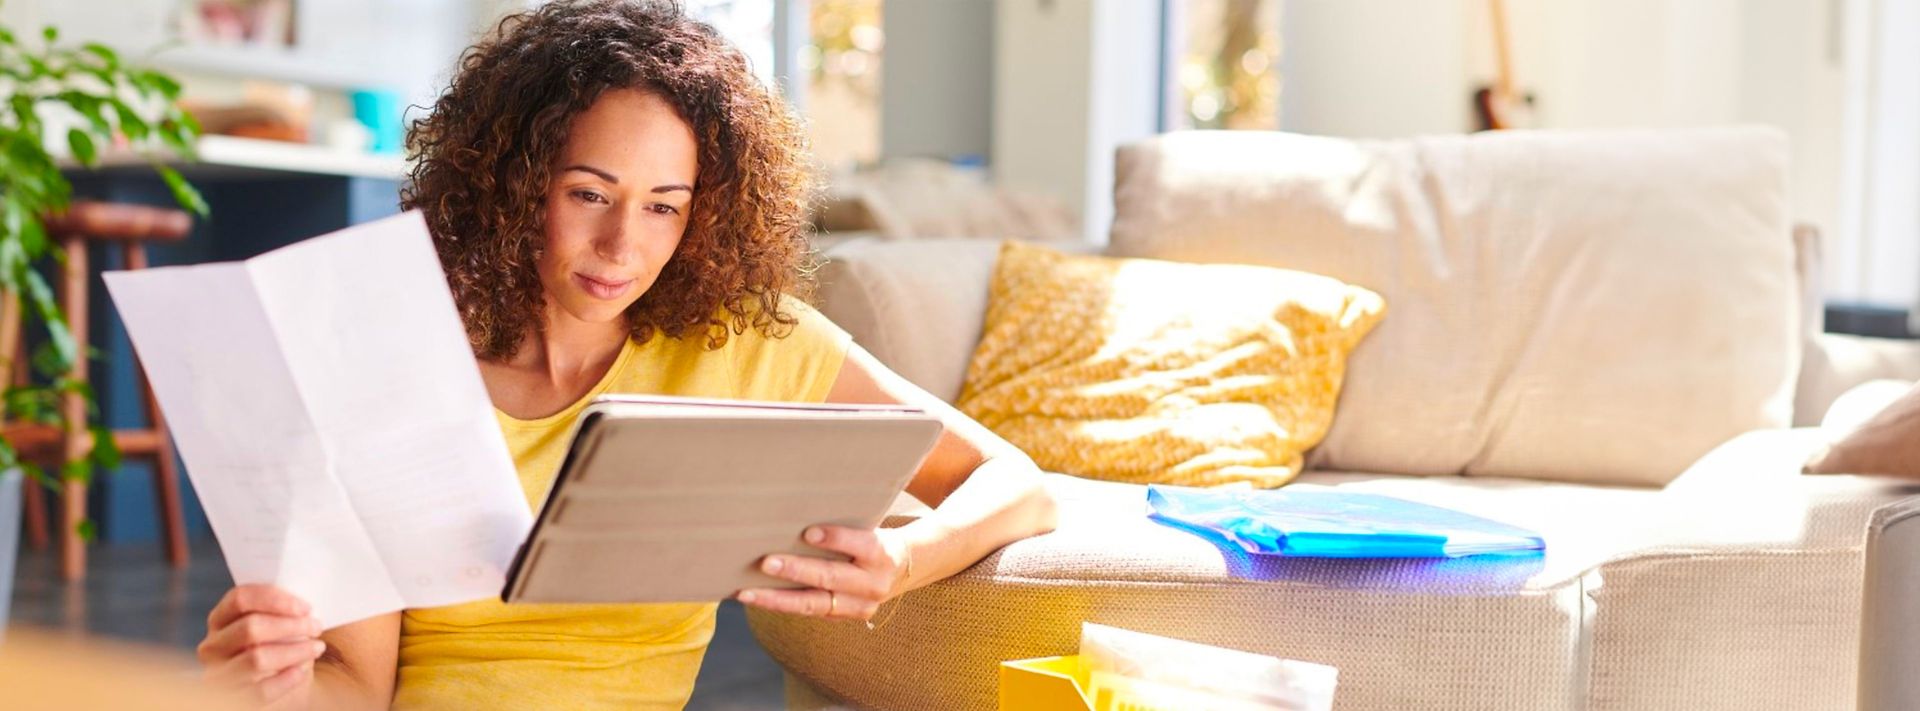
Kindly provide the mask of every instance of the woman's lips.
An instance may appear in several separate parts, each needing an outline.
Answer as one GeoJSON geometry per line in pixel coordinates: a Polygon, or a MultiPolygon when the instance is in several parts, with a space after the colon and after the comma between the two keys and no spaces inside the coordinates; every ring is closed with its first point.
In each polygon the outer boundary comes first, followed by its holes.
{"type": "Polygon", "coordinates": [[[606,281],[575,273],[574,278],[581,288],[594,297],[602,299],[614,299],[625,293],[635,280],[613,281],[606,281]]]}

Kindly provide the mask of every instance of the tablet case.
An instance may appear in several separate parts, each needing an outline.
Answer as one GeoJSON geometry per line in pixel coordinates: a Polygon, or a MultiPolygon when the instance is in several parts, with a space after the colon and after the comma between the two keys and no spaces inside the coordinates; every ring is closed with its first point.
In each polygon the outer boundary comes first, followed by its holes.
{"type": "Polygon", "coordinates": [[[936,442],[943,427],[936,417],[918,409],[900,406],[790,404],[634,396],[602,396],[582,412],[569,449],[528,538],[517,553],[501,596],[505,602],[577,603],[713,602],[750,587],[800,587],[757,571],[764,555],[782,553],[845,559],[802,543],[801,532],[812,524],[875,527],[936,442]]]}

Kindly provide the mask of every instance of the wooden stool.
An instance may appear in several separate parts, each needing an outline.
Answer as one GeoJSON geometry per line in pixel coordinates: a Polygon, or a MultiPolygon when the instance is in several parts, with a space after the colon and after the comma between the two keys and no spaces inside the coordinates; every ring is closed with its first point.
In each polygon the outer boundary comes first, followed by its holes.
{"type": "MultiPolygon", "coordinates": [[[[91,243],[117,243],[122,248],[126,270],[142,269],[148,265],[147,242],[176,242],[185,238],[192,226],[189,214],[176,210],[135,205],[80,201],[73,203],[65,214],[46,219],[47,232],[67,252],[58,287],[58,299],[66,315],[79,354],[68,377],[81,382],[87,381],[88,316],[89,271],[87,246],[91,243]]],[[[113,438],[124,458],[152,460],[167,559],[175,569],[185,568],[189,557],[173,446],[152,391],[135,363],[149,427],[112,431],[113,438]]],[[[57,473],[62,462],[84,457],[93,445],[92,434],[84,426],[67,431],[38,423],[6,422],[0,433],[24,458],[57,473]]],[[[85,577],[86,547],[77,530],[87,511],[87,484],[63,478],[61,529],[62,576],[71,582],[85,577]]],[[[10,354],[14,382],[24,382],[23,343],[17,300],[8,297],[0,314],[0,353],[10,354]]],[[[49,539],[41,486],[26,486],[28,539],[35,548],[46,548],[49,539]]],[[[85,401],[77,392],[63,395],[62,407],[67,422],[85,423],[85,401]]]]}

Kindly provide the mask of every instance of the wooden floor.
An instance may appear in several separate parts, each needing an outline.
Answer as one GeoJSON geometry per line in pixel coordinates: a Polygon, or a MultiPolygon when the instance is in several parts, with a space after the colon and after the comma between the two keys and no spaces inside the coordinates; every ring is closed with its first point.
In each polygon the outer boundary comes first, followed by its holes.
{"type": "MultiPolygon", "coordinates": [[[[157,544],[96,546],[91,553],[90,575],[83,584],[71,586],[59,582],[54,551],[21,550],[16,572],[9,623],[105,636],[178,649],[183,668],[195,667],[192,651],[204,634],[207,614],[232,583],[217,547],[208,542],[193,549],[193,563],[186,571],[170,571],[157,544]]],[[[784,698],[781,672],[751,637],[739,605],[729,602],[720,607],[717,632],[705,659],[688,710],[727,711],[782,708],[784,698]]]]}

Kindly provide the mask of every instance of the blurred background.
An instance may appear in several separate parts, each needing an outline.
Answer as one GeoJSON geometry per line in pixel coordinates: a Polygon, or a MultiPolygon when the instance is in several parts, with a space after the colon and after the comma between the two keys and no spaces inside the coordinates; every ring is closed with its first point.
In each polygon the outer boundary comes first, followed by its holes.
{"type": "MultiPolygon", "coordinates": [[[[686,7],[727,34],[810,121],[817,159],[846,185],[859,170],[927,182],[971,177],[1015,192],[1029,228],[1103,239],[1113,145],[1168,129],[1269,129],[1354,137],[1395,137],[1482,129],[1473,96],[1481,88],[1504,85],[1520,102],[1514,127],[1566,128],[1764,123],[1784,128],[1793,138],[1795,219],[1818,226],[1827,237],[1828,287],[1836,300],[1905,309],[1920,292],[1920,4],[1912,0],[1095,0],[686,0],[686,7]]],[[[213,131],[397,155],[402,114],[429,106],[460,50],[526,0],[9,0],[0,6],[0,23],[27,29],[56,24],[71,41],[98,40],[186,77],[187,97],[213,131]]],[[[927,218],[921,228],[966,227],[965,220],[927,218]]],[[[908,209],[896,232],[921,219],[908,209]]]]}

